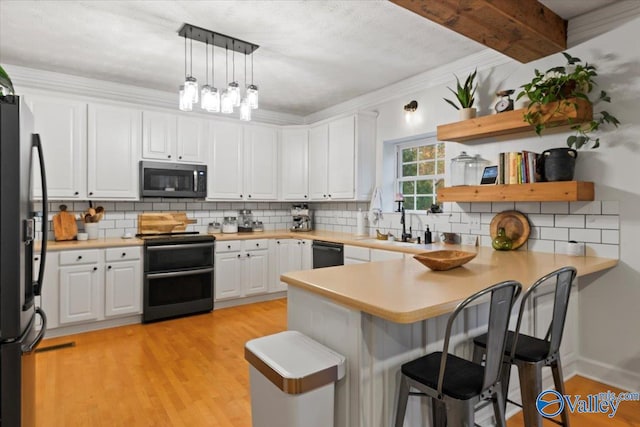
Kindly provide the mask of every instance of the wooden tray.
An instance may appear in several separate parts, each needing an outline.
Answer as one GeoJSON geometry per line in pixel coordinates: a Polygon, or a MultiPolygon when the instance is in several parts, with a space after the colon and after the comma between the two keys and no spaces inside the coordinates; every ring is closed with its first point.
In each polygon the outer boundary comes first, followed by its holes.
{"type": "Polygon", "coordinates": [[[187,224],[193,224],[197,223],[197,220],[187,218],[186,213],[182,212],[183,213],[146,213],[138,215],[138,234],[150,234],[174,232],[178,232],[185,231],[187,224]]]}
{"type": "Polygon", "coordinates": [[[497,237],[499,228],[504,228],[506,236],[512,240],[512,249],[516,249],[522,246],[527,240],[530,234],[530,226],[527,217],[523,214],[514,210],[509,211],[505,211],[498,214],[492,219],[490,226],[490,233],[492,240],[497,237]]]}
{"type": "Polygon", "coordinates": [[[60,212],[54,216],[52,221],[55,239],[57,241],[63,241],[74,240],[77,235],[77,222],[74,214],[66,211],[66,205],[60,205],[60,212]]]}
{"type": "Polygon", "coordinates": [[[415,255],[414,258],[424,265],[433,270],[438,271],[443,271],[452,269],[461,266],[476,257],[477,253],[473,252],[468,252],[456,250],[440,250],[438,251],[427,252],[415,255]]]}

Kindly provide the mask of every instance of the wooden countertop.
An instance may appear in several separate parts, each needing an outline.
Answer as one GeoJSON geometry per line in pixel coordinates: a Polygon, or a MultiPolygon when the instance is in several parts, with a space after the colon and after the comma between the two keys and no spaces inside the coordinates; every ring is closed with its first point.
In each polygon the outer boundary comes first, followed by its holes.
{"type": "MultiPolygon", "coordinates": [[[[125,239],[121,238],[100,238],[100,239],[81,241],[74,240],[70,241],[47,241],[47,250],[50,251],[74,250],[91,249],[95,249],[115,247],[138,246],[142,246],[144,242],[140,239],[134,238],[125,239]]],[[[36,244],[36,249],[39,250],[40,244],[36,244]]]]}
{"type": "Polygon", "coordinates": [[[412,323],[451,312],[459,302],[468,296],[493,284],[512,279],[521,282],[525,290],[545,274],[564,266],[573,266],[578,269],[578,277],[611,268],[617,265],[618,260],[592,257],[582,257],[522,251],[499,252],[489,248],[480,247],[476,258],[461,267],[447,271],[432,271],[413,259],[398,260],[350,265],[287,273],[280,278],[290,285],[319,294],[344,305],[396,323],[412,323]]]}

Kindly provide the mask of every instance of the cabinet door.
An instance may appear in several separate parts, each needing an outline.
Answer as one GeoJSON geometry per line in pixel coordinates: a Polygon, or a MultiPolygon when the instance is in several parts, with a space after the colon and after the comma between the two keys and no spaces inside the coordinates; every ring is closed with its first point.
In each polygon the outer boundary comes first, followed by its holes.
{"type": "Polygon", "coordinates": [[[281,135],[281,188],[283,200],[308,200],[308,164],[309,160],[308,145],[308,133],[307,129],[283,129],[281,135]]]}
{"type": "Polygon", "coordinates": [[[277,131],[275,128],[253,125],[245,127],[245,171],[244,190],[246,194],[246,200],[277,200],[277,151],[278,145],[277,131]]]}
{"type": "Polygon", "coordinates": [[[142,312],[141,298],[142,288],[141,261],[123,261],[107,263],[105,279],[105,317],[129,314],[137,314],[142,312]]]}
{"type": "Polygon", "coordinates": [[[207,163],[207,157],[208,122],[202,119],[190,117],[178,117],[177,124],[177,160],[180,161],[194,163],[207,163]]]}
{"type": "Polygon", "coordinates": [[[327,191],[329,199],[353,199],[355,195],[355,132],[354,117],[350,116],[330,123],[329,128],[328,159],[328,186],[327,191]]]}
{"type": "Polygon", "coordinates": [[[312,240],[305,239],[301,241],[302,245],[301,258],[301,263],[300,270],[308,270],[313,268],[312,263],[313,265],[312,252],[312,240]]]}
{"type": "Polygon", "coordinates": [[[88,198],[93,199],[139,199],[138,165],[141,135],[141,112],[137,110],[119,107],[96,104],[90,104],[88,126],[89,133],[88,144],[88,198]]]}
{"type": "Polygon", "coordinates": [[[292,255],[292,244],[291,246],[292,239],[277,239],[275,243],[275,254],[276,258],[274,262],[276,267],[275,275],[275,279],[272,283],[272,292],[285,291],[287,290],[287,284],[280,281],[280,276],[289,270],[290,259],[292,255]]]}
{"type": "Polygon", "coordinates": [[[214,121],[209,124],[210,160],[208,166],[208,199],[216,199],[239,200],[243,198],[243,171],[244,159],[242,131],[242,126],[235,123],[214,121]]]}
{"type": "Polygon", "coordinates": [[[241,296],[242,288],[241,276],[242,268],[240,256],[240,252],[233,252],[229,253],[215,254],[215,299],[220,300],[232,298],[237,298],[241,296]]]}
{"type": "Polygon", "coordinates": [[[152,112],[145,111],[143,114],[143,128],[142,157],[146,159],[171,160],[175,158],[176,149],[177,127],[177,120],[176,116],[168,113],[152,112]]]}
{"type": "Polygon", "coordinates": [[[97,265],[93,264],[88,264],[84,265],[59,267],[60,283],[59,293],[60,313],[60,324],[76,322],[97,320],[101,314],[99,309],[103,302],[100,298],[101,276],[97,265]]]}
{"type": "Polygon", "coordinates": [[[247,296],[265,293],[268,291],[269,265],[268,250],[255,250],[257,251],[243,252],[242,268],[243,280],[243,294],[247,296]]]}
{"type": "Polygon", "coordinates": [[[371,249],[371,261],[373,262],[378,261],[382,261],[398,259],[403,259],[405,255],[401,252],[390,251],[375,249],[371,249]]]}
{"type": "Polygon", "coordinates": [[[309,194],[311,200],[327,200],[328,146],[328,141],[329,129],[327,124],[314,127],[309,130],[308,167],[309,172],[308,176],[309,194]]]}
{"type": "MultiPolygon", "coordinates": [[[[27,102],[34,115],[34,131],[40,135],[43,144],[47,176],[48,195],[50,199],[69,199],[86,197],[86,127],[87,107],[86,103],[62,99],[36,96],[28,96],[27,102]]],[[[38,167],[33,169],[36,174],[33,178],[35,197],[42,197],[38,167]]]]}

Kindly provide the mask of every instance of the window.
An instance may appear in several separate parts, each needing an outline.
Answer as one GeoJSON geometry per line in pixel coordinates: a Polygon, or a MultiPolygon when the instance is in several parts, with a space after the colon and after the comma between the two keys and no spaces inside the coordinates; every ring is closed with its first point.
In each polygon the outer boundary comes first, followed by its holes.
{"type": "Polygon", "coordinates": [[[406,210],[416,210],[423,211],[429,209],[432,204],[436,202],[437,190],[444,186],[445,164],[445,145],[432,139],[397,145],[397,184],[398,192],[404,196],[404,206],[406,210]]]}

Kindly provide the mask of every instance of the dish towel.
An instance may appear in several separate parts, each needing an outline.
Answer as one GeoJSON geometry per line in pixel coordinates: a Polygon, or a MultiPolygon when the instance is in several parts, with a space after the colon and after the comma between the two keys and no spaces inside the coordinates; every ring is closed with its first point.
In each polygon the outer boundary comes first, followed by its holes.
{"type": "Polygon", "coordinates": [[[374,226],[378,224],[378,223],[382,218],[382,193],[380,188],[376,187],[373,192],[370,204],[368,219],[369,219],[370,225],[374,226]]]}

